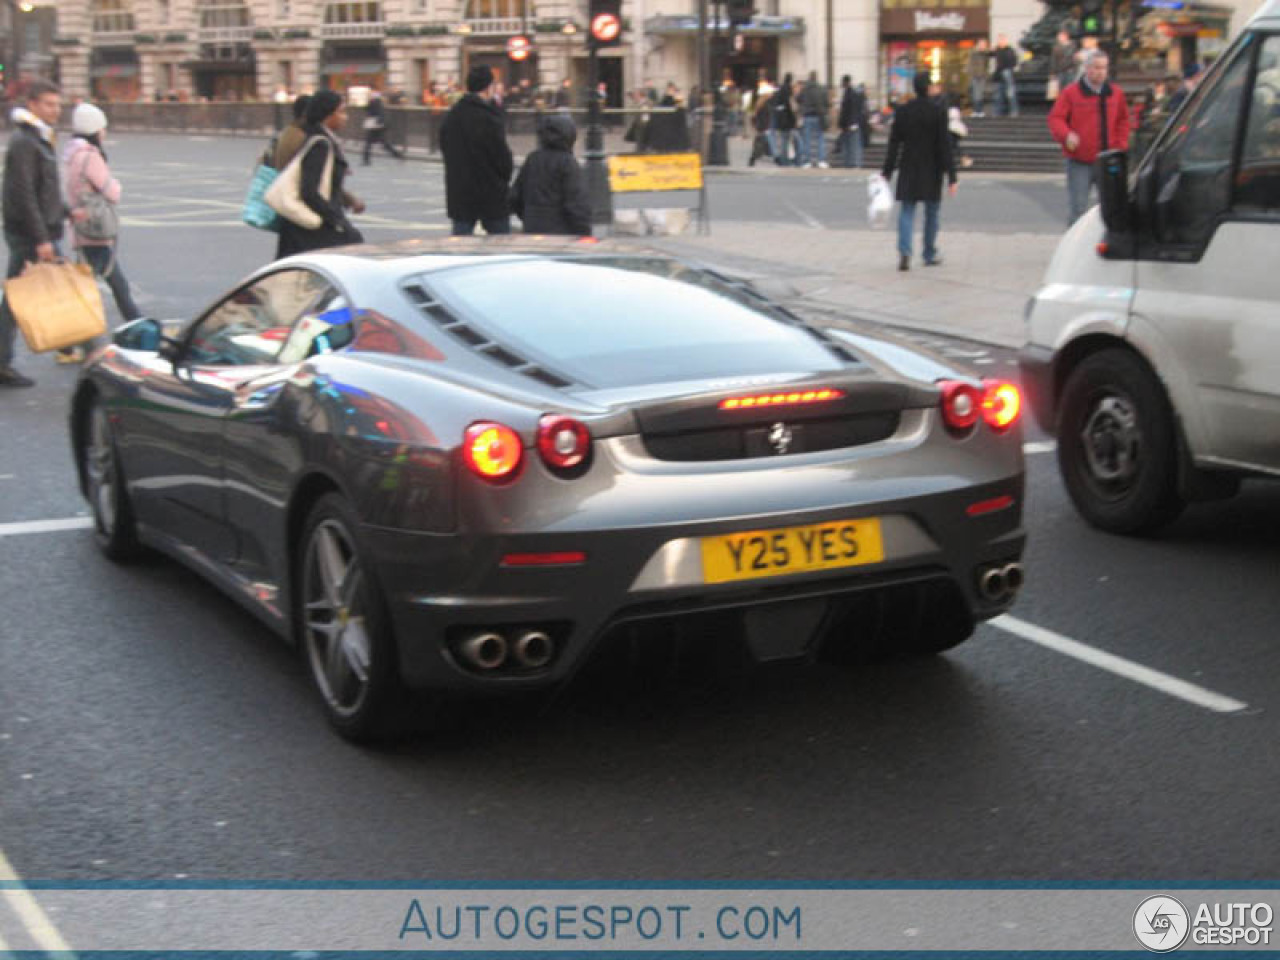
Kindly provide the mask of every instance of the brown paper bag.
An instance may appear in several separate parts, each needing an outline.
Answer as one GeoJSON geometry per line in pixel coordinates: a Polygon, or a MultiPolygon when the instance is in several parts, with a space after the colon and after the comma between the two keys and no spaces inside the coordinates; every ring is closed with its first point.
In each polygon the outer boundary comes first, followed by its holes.
{"type": "Polygon", "coordinates": [[[5,297],[30,350],[37,353],[66,348],[92,339],[106,332],[104,307],[91,267],[87,264],[55,263],[29,263],[21,275],[5,282],[5,297]]]}

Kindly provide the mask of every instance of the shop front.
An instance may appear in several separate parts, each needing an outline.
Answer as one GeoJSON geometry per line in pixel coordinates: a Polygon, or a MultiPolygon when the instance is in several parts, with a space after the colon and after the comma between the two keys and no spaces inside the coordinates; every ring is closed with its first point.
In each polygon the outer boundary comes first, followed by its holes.
{"type": "Polygon", "coordinates": [[[915,73],[923,71],[948,94],[961,98],[968,92],[970,78],[969,67],[970,55],[977,40],[989,38],[990,12],[987,6],[924,8],[891,6],[892,0],[886,0],[881,9],[880,24],[882,87],[892,101],[910,97],[915,73]]]}
{"type": "Polygon", "coordinates": [[[134,48],[99,48],[93,49],[90,65],[90,87],[93,100],[111,102],[133,102],[142,98],[140,63],[134,48]]]}
{"type": "Polygon", "coordinates": [[[1139,43],[1138,58],[1148,60],[1159,58],[1165,71],[1178,73],[1190,63],[1212,61],[1224,50],[1231,35],[1231,9],[1181,0],[1148,0],[1140,5],[1137,31],[1139,43]]]}
{"type": "Polygon", "coordinates": [[[203,59],[187,61],[181,65],[190,72],[194,93],[197,98],[212,101],[242,102],[258,99],[256,61],[253,53],[246,49],[242,56],[232,59],[203,59]]]}
{"type": "Polygon", "coordinates": [[[320,69],[323,86],[344,94],[355,88],[383,90],[387,85],[387,67],[385,53],[381,44],[351,44],[329,43],[324,47],[320,69]]]}

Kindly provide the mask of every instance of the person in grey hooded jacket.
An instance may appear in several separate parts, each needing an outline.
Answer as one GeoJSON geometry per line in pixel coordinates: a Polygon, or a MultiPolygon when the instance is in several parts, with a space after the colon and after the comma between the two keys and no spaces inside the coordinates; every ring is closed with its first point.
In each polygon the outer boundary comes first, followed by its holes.
{"type": "Polygon", "coordinates": [[[576,132],[572,119],[566,114],[553,114],[544,120],[538,131],[539,148],[530,153],[518,174],[511,192],[511,208],[522,221],[524,233],[535,234],[591,236],[590,204],[582,171],[573,154],[576,132]]]}

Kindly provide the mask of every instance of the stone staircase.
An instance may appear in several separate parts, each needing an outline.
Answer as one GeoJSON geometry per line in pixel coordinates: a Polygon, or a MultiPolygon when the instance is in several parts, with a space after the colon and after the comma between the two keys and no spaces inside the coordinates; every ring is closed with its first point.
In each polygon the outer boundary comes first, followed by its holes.
{"type": "MultiPolygon", "coordinates": [[[[965,119],[970,134],[961,144],[961,154],[972,159],[972,166],[962,168],[960,172],[1061,172],[1063,165],[1062,152],[1050,136],[1044,112],[1036,115],[1023,114],[1017,117],[969,117],[965,119]]],[[[883,162],[888,130],[877,131],[863,161],[866,166],[879,167],[883,162]]]]}

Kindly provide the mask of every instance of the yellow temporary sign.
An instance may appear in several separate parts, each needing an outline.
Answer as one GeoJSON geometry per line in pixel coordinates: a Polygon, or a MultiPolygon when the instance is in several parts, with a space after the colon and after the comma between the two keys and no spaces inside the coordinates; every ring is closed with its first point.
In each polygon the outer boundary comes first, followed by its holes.
{"type": "Polygon", "coordinates": [[[702,190],[703,180],[700,156],[696,153],[675,154],[633,154],[608,156],[609,179],[611,190],[616,193],[657,191],[702,190]]]}

